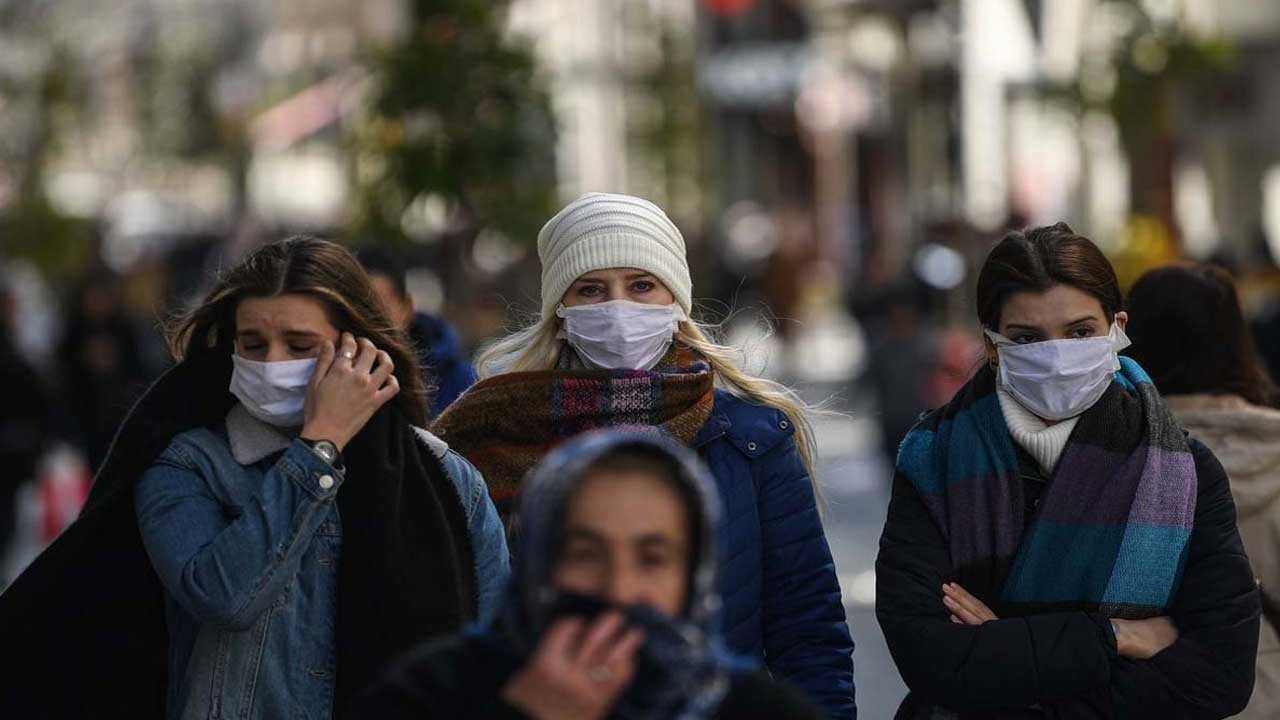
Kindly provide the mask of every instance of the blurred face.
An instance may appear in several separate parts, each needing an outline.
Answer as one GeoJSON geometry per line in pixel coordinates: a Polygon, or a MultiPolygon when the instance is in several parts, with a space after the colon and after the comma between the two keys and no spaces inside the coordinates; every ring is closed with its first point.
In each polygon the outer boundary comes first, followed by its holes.
{"type": "Polygon", "coordinates": [[[407,327],[412,319],[413,309],[412,300],[400,294],[391,280],[381,273],[369,273],[371,284],[377,296],[387,310],[392,321],[401,327],[407,327]]]}
{"type": "Polygon", "coordinates": [[[674,617],[682,612],[688,590],[690,540],[685,510],[677,493],[659,478],[647,473],[596,472],[584,479],[575,493],[568,509],[564,542],[552,580],[558,588],[601,597],[619,604],[645,603],[674,617]]]}
{"type": "Polygon", "coordinates": [[[304,359],[317,356],[325,340],[337,343],[339,334],[337,329],[330,321],[322,303],[309,295],[284,294],[278,296],[263,298],[248,298],[241,301],[236,310],[236,353],[247,360],[270,362],[304,359]]]}
{"type": "Polygon", "coordinates": [[[589,272],[578,278],[567,290],[561,301],[566,307],[620,300],[628,300],[639,303],[662,305],[669,305],[675,302],[674,296],[664,284],[651,274],[634,268],[612,268],[589,272]]]}
{"type": "MultiPolygon", "coordinates": [[[[998,332],[1015,343],[1024,344],[1053,340],[1085,338],[1108,335],[1110,323],[1100,301],[1092,295],[1072,286],[1057,285],[1042,293],[1021,292],[1010,294],[1002,308],[998,332]]],[[[988,358],[993,364],[997,357],[995,346],[984,335],[988,358]]],[[[1127,322],[1127,314],[1122,311],[1115,314],[1115,323],[1123,330],[1127,322]]]]}

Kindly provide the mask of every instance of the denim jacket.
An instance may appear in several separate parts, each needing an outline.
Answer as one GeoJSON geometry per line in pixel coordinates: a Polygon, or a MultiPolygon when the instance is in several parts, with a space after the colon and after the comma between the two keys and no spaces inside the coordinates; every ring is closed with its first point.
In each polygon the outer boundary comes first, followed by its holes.
{"type": "MultiPolygon", "coordinates": [[[[331,718],[336,676],[337,562],[342,546],[342,526],[335,500],[344,482],[343,474],[323,461],[308,445],[251,417],[239,404],[228,414],[225,428],[200,428],[179,434],[137,483],[134,500],[143,543],[166,592],[166,620],[170,632],[168,718],[331,718]]],[[[482,477],[473,466],[427,432],[415,429],[421,441],[440,459],[464,503],[476,566],[481,619],[489,615],[509,572],[506,539],[482,477]]]]}

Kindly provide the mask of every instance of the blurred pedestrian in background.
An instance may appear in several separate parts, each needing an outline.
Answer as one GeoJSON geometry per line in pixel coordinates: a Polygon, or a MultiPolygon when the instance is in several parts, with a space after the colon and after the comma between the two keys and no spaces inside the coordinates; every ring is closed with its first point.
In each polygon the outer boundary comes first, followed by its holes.
{"type": "Polygon", "coordinates": [[[512,582],[499,616],[490,624],[449,639],[432,642],[401,662],[352,715],[373,718],[536,718],[540,720],[617,718],[727,718],[817,718],[822,715],[795,691],[775,683],[751,661],[728,655],[717,620],[721,606],[716,588],[718,505],[714,483],[693,453],[652,430],[602,430],[571,441],[548,455],[525,482],[521,499],[525,531],[512,582]]]}
{"type": "Polygon", "coordinates": [[[35,479],[39,461],[46,446],[50,424],[49,400],[43,381],[18,350],[13,333],[13,298],[4,276],[0,273],[0,384],[4,389],[4,400],[0,404],[0,484],[0,590],[7,584],[8,554],[15,535],[18,509],[16,503],[18,491],[23,484],[35,479]]]}
{"type": "Polygon", "coordinates": [[[873,302],[881,314],[876,325],[878,339],[870,352],[867,376],[877,391],[882,448],[889,458],[893,458],[902,439],[919,418],[922,412],[937,405],[930,402],[931,381],[936,375],[940,362],[939,333],[929,324],[924,311],[923,291],[916,282],[901,281],[886,290],[873,302]]]}
{"type": "Polygon", "coordinates": [[[1226,474],[1209,449],[1183,432],[1139,363],[1116,353],[1128,345],[1121,293],[1112,267],[1094,244],[1061,223],[1007,235],[988,255],[977,281],[977,311],[987,339],[988,361],[948,405],[928,415],[903,443],[877,565],[877,614],[895,661],[911,692],[899,710],[898,718],[974,717],[991,718],[1112,718],[1226,717],[1244,709],[1253,686],[1259,604],[1249,563],[1241,545],[1226,474]]]}
{"type": "Polygon", "coordinates": [[[124,307],[120,278],[105,270],[97,270],[88,274],[72,296],[57,354],[60,362],[60,388],[90,466],[94,471],[101,466],[120,423],[152,377],[142,360],[142,342],[124,307]]]}
{"type": "Polygon", "coordinates": [[[720,590],[724,598],[724,632],[731,651],[766,661],[773,676],[799,686],[836,718],[855,716],[851,642],[833,562],[815,502],[812,467],[815,449],[806,406],[786,386],[744,373],[734,361],[735,349],[715,344],[692,318],[692,288],[682,235],[660,208],[640,198],[592,192],[569,204],[545,224],[537,239],[542,269],[540,320],[493,345],[478,359],[482,379],[437,420],[435,431],[482,470],[499,502],[511,503],[527,470],[554,445],[585,430],[612,425],[654,425],[696,450],[711,468],[726,516],[718,544],[731,550],[721,559],[720,590]]]}
{"type": "Polygon", "coordinates": [[[339,245],[307,237],[262,246],[225,274],[199,305],[168,328],[176,365],[145,394],[125,422],[79,519],[0,598],[0,643],[11,655],[0,706],[21,717],[187,717],[228,714],[246,717],[329,717],[393,658],[424,638],[453,632],[488,609],[507,575],[507,552],[500,524],[479,473],[420,427],[425,423],[421,378],[414,356],[376,299],[357,260],[339,245]]]}
{"type": "Polygon", "coordinates": [[[407,289],[405,264],[389,254],[373,248],[359,250],[359,258],[368,273],[375,292],[388,309],[391,319],[405,329],[414,347],[428,385],[429,403],[428,418],[435,418],[469,387],[476,382],[476,373],[462,347],[456,330],[444,319],[415,310],[413,299],[407,289]]]}
{"type": "Polygon", "coordinates": [[[1140,277],[1129,294],[1129,309],[1132,345],[1126,353],[1146,369],[1184,429],[1210,447],[1227,472],[1238,512],[1240,532],[1263,593],[1264,621],[1260,628],[1255,687],[1248,707],[1239,718],[1280,718],[1280,638],[1277,627],[1280,598],[1280,411],[1276,410],[1277,389],[1261,366],[1230,274],[1213,266],[1179,265],[1155,269],[1140,277]]]}

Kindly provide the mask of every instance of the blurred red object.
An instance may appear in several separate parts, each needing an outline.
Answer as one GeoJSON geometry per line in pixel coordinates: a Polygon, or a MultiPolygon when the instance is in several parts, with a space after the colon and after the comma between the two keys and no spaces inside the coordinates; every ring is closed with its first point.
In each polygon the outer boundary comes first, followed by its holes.
{"type": "Polygon", "coordinates": [[[703,0],[712,12],[722,17],[729,18],[735,17],[747,11],[755,4],[755,0],[703,0]]]}
{"type": "Polygon", "coordinates": [[[984,347],[982,342],[972,333],[953,329],[943,332],[939,340],[937,364],[935,370],[926,382],[925,395],[928,407],[935,408],[946,404],[959,389],[965,384],[978,368],[983,357],[984,347]]]}
{"type": "Polygon", "coordinates": [[[40,540],[44,545],[52,542],[77,516],[87,497],[91,481],[91,475],[87,465],[79,452],[68,446],[58,446],[47,454],[41,464],[39,476],[39,495],[41,511],[40,540]]]}

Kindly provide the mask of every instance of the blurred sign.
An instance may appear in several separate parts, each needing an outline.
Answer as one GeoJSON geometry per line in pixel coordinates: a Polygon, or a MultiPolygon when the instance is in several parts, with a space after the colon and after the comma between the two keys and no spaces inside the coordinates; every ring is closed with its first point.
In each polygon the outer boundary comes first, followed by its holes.
{"type": "Polygon", "coordinates": [[[710,53],[701,67],[700,82],[705,92],[714,100],[726,105],[756,109],[792,104],[813,60],[813,53],[805,43],[770,43],[765,44],[739,45],[710,53]]]}

